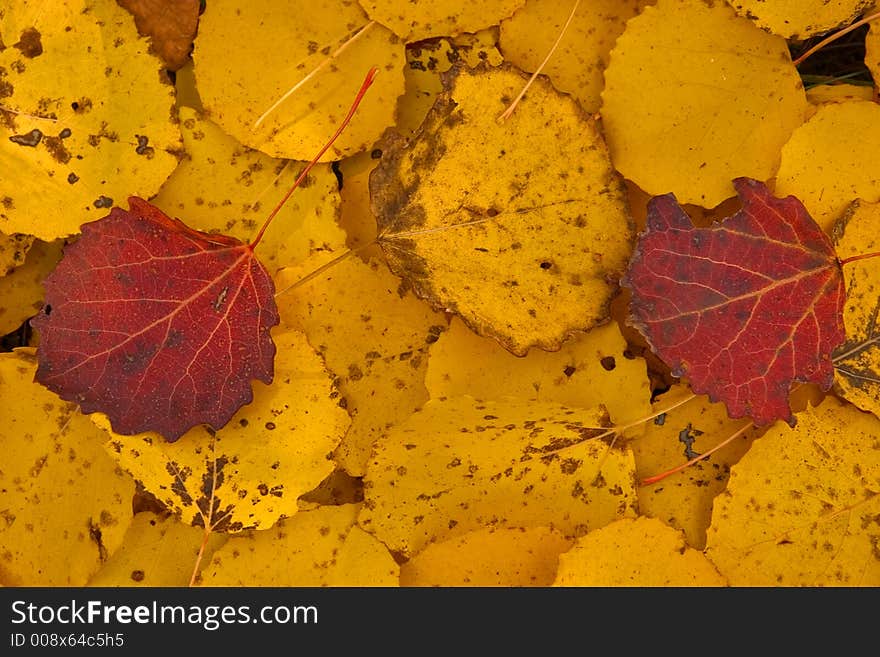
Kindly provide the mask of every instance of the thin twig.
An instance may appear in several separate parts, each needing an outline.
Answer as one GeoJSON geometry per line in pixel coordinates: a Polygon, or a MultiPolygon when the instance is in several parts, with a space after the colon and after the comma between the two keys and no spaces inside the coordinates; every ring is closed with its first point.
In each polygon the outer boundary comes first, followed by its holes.
{"type": "Polygon", "coordinates": [[[825,46],[843,36],[867,23],[880,17],[880,12],[876,12],[831,35],[821,41],[799,56],[793,63],[796,67],[813,54],[825,46]]]}

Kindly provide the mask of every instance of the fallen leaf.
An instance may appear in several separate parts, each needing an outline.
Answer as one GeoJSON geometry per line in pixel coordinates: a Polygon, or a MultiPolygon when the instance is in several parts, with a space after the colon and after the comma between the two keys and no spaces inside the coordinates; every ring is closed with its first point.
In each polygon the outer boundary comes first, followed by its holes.
{"type": "Polygon", "coordinates": [[[868,32],[865,37],[865,55],[864,62],[874,81],[880,79],[880,27],[875,19],[870,25],[868,32]]]}
{"type": "Polygon", "coordinates": [[[716,500],[707,539],[706,555],[733,586],[880,586],[880,560],[877,553],[880,542],[880,456],[878,445],[880,419],[830,397],[820,407],[802,412],[796,429],[777,424],[766,432],[732,470],[727,489],[716,500]]]}
{"type": "MultiPolygon", "coordinates": [[[[870,258],[847,263],[845,270],[847,297],[844,312],[844,322],[846,329],[846,341],[834,352],[835,382],[840,394],[855,405],[880,417],[880,259],[870,258]]],[[[857,199],[849,208],[834,229],[836,250],[840,259],[880,251],[880,240],[877,236],[877,227],[880,223],[880,203],[866,203],[857,199]]]]}
{"type": "Polygon", "coordinates": [[[478,4],[467,0],[375,0],[358,0],[370,18],[394,31],[397,36],[406,41],[413,42],[437,36],[453,36],[466,32],[475,32],[498,23],[522,6],[525,0],[482,0],[478,4]]]}
{"type": "Polygon", "coordinates": [[[429,545],[400,567],[400,586],[476,586],[480,587],[493,586],[515,587],[532,586],[548,586],[553,583],[557,570],[559,555],[571,547],[572,541],[558,532],[545,527],[527,528],[491,528],[472,531],[457,538],[429,545]]]}
{"type": "Polygon", "coordinates": [[[837,103],[857,101],[871,101],[873,98],[873,88],[865,85],[860,85],[840,83],[822,84],[813,86],[806,90],[806,96],[808,101],[813,105],[820,106],[825,103],[837,103]]]}
{"type": "Polygon", "coordinates": [[[252,399],[251,379],[272,382],[275,348],[269,331],[278,321],[273,282],[248,245],[223,235],[210,235],[191,229],[139,198],[131,197],[129,212],[115,207],[107,217],[82,226],[82,237],[67,249],[56,270],[45,280],[46,304],[31,324],[40,332],[38,381],[66,400],[76,402],[85,414],[99,411],[107,414],[116,433],[128,434],[154,430],[172,442],[193,426],[205,423],[217,430],[226,424],[235,412],[252,399]]]}
{"type": "MultiPolygon", "coordinates": [[[[618,36],[623,32],[627,21],[656,0],[590,0],[580,4],[565,34],[542,71],[560,91],[571,93],[586,111],[592,113],[599,111],[604,83],[604,71],[608,65],[610,52],[618,36]]],[[[506,61],[526,71],[536,71],[560,34],[573,6],[573,0],[528,0],[512,17],[501,22],[499,44],[506,61]]]]}
{"type": "MultiPolygon", "coordinates": [[[[174,517],[163,517],[151,512],[143,512],[135,515],[118,550],[114,554],[88,582],[89,587],[183,587],[189,585],[192,574],[204,536],[203,530],[182,523],[174,517]]],[[[214,551],[227,540],[227,534],[213,534],[208,538],[203,559],[206,564],[214,551]]]]}
{"type": "Polygon", "coordinates": [[[589,438],[603,432],[604,412],[571,409],[555,404],[513,399],[483,402],[466,396],[442,400],[430,400],[407,420],[391,427],[377,442],[364,479],[365,501],[358,523],[395,552],[410,557],[430,543],[456,538],[470,531],[490,527],[550,527],[571,538],[625,516],[634,515],[636,502],[632,454],[628,448],[615,447],[589,438]]]}
{"type": "Polygon", "coordinates": [[[137,35],[132,17],[113,1],[59,0],[49,3],[38,0],[21,0],[0,16],[0,40],[9,46],[0,50],[0,171],[4,172],[0,185],[0,231],[29,233],[47,242],[78,233],[80,225],[105,213],[116,202],[131,195],[150,197],[177,165],[181,143],[174,110],[174,89],[163,76],[161,62],[149,53],[147,41],[137,35]]]}
{"type": "Polygon", "coordinates": [[[27,254],[27,259],[23,264],[4,276],[0,277],[0,335],[5,335],[15,330],[24,322],[38,313],[44,298],[43,282],[57,264],[62,255],[63,239],[49,243],[38,241],[34,242],[27,254]]]}
{"type": "MultiPolygon", "coordinates": [[[[286,331],[275,336],[279,349],[276,380],[270,387],[257,384],[253,403],[239,410],[226,427],[215,432],[202,427],[192,429],[183,439],[170,444],[154,433],[128,437],[112,433],[106,445],[108,452],[152,494],[185,523],[211,531],[232,533],[252,528],[269,528],[281,517],[294,515],[298,510],[297,498],[319,485],[335,468],[329,457],[348,427],[349,417],[338,405],[330,378],[318,356],[300,332],[286,331]]],[[[109,428],[106,416],[97,414],[92,419],[104,428],[109,428]]]]}
{"type": "Polygon", "coordinates": [[[32,235],[19,233],[8,235],[4,233],[0,233],[0,276],[4,276],[25,262],[27,253],[35,239],[32,235]]]}
{"type": "Polygon", "coordinates": [[[452,397],[466,395],[498,399],[508,396],[557,403],[574,408],[591,409],[603,404],[615,425],[631,421],[650,413],[650,392],[644,359],[627,357],[627,346],[615,322],[574,336],[563,344],[558,352],[533,350],[523,357],[516,357],[492,340],[481,337],[468,330],[460,320],[454,318],[449,329],[431,346],[425,383],[432,398],[452,397]]]}
{"type": "Polygon", "coordinates": [[[829,231],[834,222],[840,218],[850,203],[858,198],[871,203],[880,201],[880,180],[874,167],[866,164],[873,162],[880,149],[880,105],[865,100],[822,105],[812,118],[795,131],[782,149],[782,157],[776,180],[775,190],[780,196],[794,195],[800,200],[823,230],[829,231]]]}
{"type": "Polygon", "coordinates": [[[623,268],[630,249],[631,232],[623,186],[612,169],[599,130],[571,98],[560,94],[540,77],[512,117],[503,123],[495,121],[526,80],[515,68],[480,68],[473,71],[460,68],[429,114],[418,136],[411,143],[399,136],[384,142],[383,155],[370,180],[372,203],[379,227],[379,241],[391,268],[436,308],[455,312],[477,333],[494,337],[514,354],[522,355],[532,346],[556,350],[568,334],[607,321],[609,304],[616,287],[611,282],[623,268]]]}
{"type": "Polygon", "coordinates": [[[82,586],[120,546],[132,516],[132,499],[135,489],[133,480],[122,472],[100,447],[105,435],[70,405],[59,401],[57,397],[32,381],[36,364],[32,349],[26,348],[0,354],[0,406],[3,410],[3,420],[0,424],[0,450],[5,456],[0,472],[0,586],[82,586]]]}
{"type": "Polygon", "coordinates": [[[161,57],[167,67],[172,70],[178,70],[187,62],[197,29],[200,6],[200,0],[116,0],[119,4],[134,15],[139,34],[150,37],[152,50],[161,57]]]}
{"type": "Polygon", "coordinates": [[[802,41],[814,36],[826,33],[849,24],[871,5],[874,0],[730,0],[731,6],[741,15],[753,21],[760,27],[773,33],[794,41],[802,41]]]}
{"type": "Polygon", "coordinates": [[[368,69],[373,65],[382,71],[359,108],[357,117],[320,160],[329,162],[368,149],[394,121],[396,99],[403,91],[404,44],[386,28],[372,23],[356,2],[297,0],[280,4],[275,0],[251,0],[244,12],[236,3],[210,2],[200,19],[198,40],[193,54],[197,84],[202,102],[216,123],[243,144],[275,157],[309,160],[323,146],[349,108],[352,89],[356,89],[368,69]],[[258,120],[296,85],[322,66],[317,72],[257,125],[258,120]],[[325,66],[325,62],[355,34],[360,35],[325,66]]]}
{"type": "Polygon", "coordinates": [[[682,533],[665,525],[657,519],[641,517],[634,519],[622,519],[594,531],[578,539],[572,549],[560,555],[558,572],[554,586],[598,586],[677,587],[690,586],[711,587],[726,586],[727,582],[703,554],[687,546],[682,533]]]}
{"type": "Polygon", "coordinates": [[[843,275],[832,244],[796,198],[775,199],[761,182],[741,177],[733,182],[744,206],[738,213],[709,228],[695,228],[672,194],[653,198],[650,204],[647,230],[641,235],[622,284],[632,290],[631,321],[647,339],[654,352],[670,366],[674,376],[687,376],[694,392],[725,403],[731,418],[750,417],[758,427],[781,419],[795,425],[788,397],[794,382],[812,382],[828,391],[835,377],[830,354],[845,339],[842,314],[845,300],[843,275]]]}
{"type": "Polygon", "coordinates": [[[399,568],[386,547],[354,523],[361,505],[351,505],[327,506],[299,513],[295,517],[283,520],[270,530],[233,537],[220,549],[215,552],[210,564],[203,571],[200,582],[204,586],[291,586],[298,587],[321,586],[398,586],[399,568]]]}
{"type": "Polygon", "coordinates": [[[646,7],[641,14],[630,20],[611,53],[602,96],[602,124],[616,170],[652,195],[673,192],[680,201],[711,208],[733,195],[732,179],[743,176],[764,180],[773,176],[779,166],[779,150],[803,121],[807,105],[801,80],[791,61],[787,45],[781,37],[769,35],[744,18],[738,17],[726,3],[697,0],[659,0],[655,7],[646,7]]]}

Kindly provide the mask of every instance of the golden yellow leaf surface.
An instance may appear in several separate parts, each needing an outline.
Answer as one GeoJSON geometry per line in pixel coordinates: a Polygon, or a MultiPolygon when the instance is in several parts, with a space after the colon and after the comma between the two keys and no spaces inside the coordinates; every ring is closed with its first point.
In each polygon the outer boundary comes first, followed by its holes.
{"type": "MultiPolygon", "coordinates": [[[[309,283],[280,295],[277,300],[283,323],[303,329],[333,375],[345,408],[352,417],[351,426],[334,454],[335,459],[350,475],[363,475],[374,442],[389,424],[403,420],[429,398],[424,383],[428,349],[446,327],[446,320],[402,287],[400,281],[378,260],[367,264],[356,258],[348,258],[309,283]]],[[[300,275],[296,270],[280,272],[277,281],[278,288],[283,289],[300,275]]]]}
{"type": "MultiPolygon", "coordinates": [[[[183,107],[179,110],[184,143],[190,157],[177,168],[151,202],[184,221],[189,227],[208,232],[217,231],[250,243],[272,210],[292,186],[305,163],[272,158],[260,152],[243,146],[227,135],[215,124],[191,108],[183,107]]],[[[271,272],[305,259],[314,250],[345,245],[345,235],[337,226],[340,204],[337,180],[328,165],[318,165],[290,198],[273,221],[256,250],[260,259],[271,272]]]]}
{"type": "Polygon", "coordinates": [[[5,172],[0,180],[0,231],[28,233],[46,241],[78,233],[81,224],[102,217],[131,194],[149,198],[177,165],[181,136],[173,118],[174,88],[162,78],[162,63],[148,52],[148,41],[138,36],[132,16],[111,0],[61,0],[49,3],[33,0],[22,0],[6,7],[0,17],[0,39],[7,47],[0,50],[0,171],[5,172]]]}
{"type": "Polygon", "coordinates": [[[871,203],[880,201],[880,179],[874,167],[865,164],[873,161],[880,150],[880,132],[876,129],[880,118],[880,105],[865,100],[823,105],[805,124],[795,131],[782,149],[782,158],[776,181],[775,194],[780,197],[794,195],[801,201],[819,225],[827,231],[842,215],[848,205],[858,197],[871,203]]]}
{"type": "Polygon", "coordinates": [[[522,356],[532,345],[555,350],[569,333],[605,322],[616,279],[630,254],[631,232],[623,185],[610,164],[602,138],[594,121],[569,97],[560,94],[544,79],[539,78],[511,118],[501,124],[496,120],[525,82],[524,75],[511,67],[459,69],[448,91],[439,97],[415,140],[390,139],[383,146],[383,156],[370,178],[372,205],[379,227],[379,241],[393,271],[406,280],[435,307],[457,313],[476,333],[493,336],[512,352],[522,356]]]}
{"type": "Polygon", "coordinates": [[[377,442],[364,480],[365,503],[358,522],[395,552],[411,556],[432,542],[456,538],[469,531],[490,527],[550,527],[572,537],[635,513],[634,466],[631,451],[592,439],[606,419],[602,412],[572,409],[556,404],[519,400],[482,401],[466,396],[442,400],[430,400],[407,420],[389,428],[377,442]]]}
{"type": "Polygon", "coordinates": [[[735,194],[731,180],[742,175],[765,181],[774,175],[779,164],[779,150],[803,120],[807,105],[802,83],[783,38],[765,33],[722,2],[707,3],[702,0],[660,0],[627,23],[626,31],[618,38],[606,70],[601,113],[606,137],[616,169],[651,195],[674,193],[680,202],[712,207],[735,194]]]}
{"type": "Polygon", "coordinates": [[[726,586],[727,582],[703,554],[686,545],[683,534],[654,518],[639,517],[635,519],[622,519],[579,538],[571,549],[560,556],[558,573],[554,585],[559,586],[596,586],[681,587],[686,586],[711,587],[726,586]]]}
{"type": "Polygon", "coordinates": [[[194,53],[195,75],[202,102],[218,125],[243,144],[273,156],[310,161],[331,136],[347,112],[368,70],[375,65],[381,71],[357,112],[357,117],[322,158],[326,163],[367,149],[394,121],[396,99],[403,91],[404,44],[383,26],[371,22],[355,2],[296,0],[280,4],[274,0],[253,0],[244,12],[236,3],[210,3],[201,17],[194,53]],[[262,115],[316,69],[316,73],[257,124],[262,115]],[[327,59],[357,33],[357,38],[325,66],[327,59]]]}
{"type": "Polygon", "coordinates": [[[880,463],[880,419],[830,397],[817,408],[800,413],[795,429],[778,422],[754,444],[732,471],[727,490],[717,497],[707,538],[706,555],[733,586],[792,586],[803,585],[880,586],[880,558],[877,551],[880,543],[880,463]]]}
{"type": "Polygon", "coordinates": [[[202,572],[200,584],[209,586],[398,586],[399,567],[386,547],[355,524],[359,505],[350,505],[325,506],[299,513],[295,517],[285,519],[269,530],[231,537],[224,546],[215,552],[210,564],[202,572]]]}
{"type": "MultiPolygon", "coordinates": [[[[273,335],[277,348],[274,382],[269,386],[254,382],[254,402],[241,408],[225,427],[213,433],[201,427],[192,429],[176,442],[170,443],[153,433],[125,436],[112,433],[106,450],[150,492],[186,523],[214,531],[235,532],[251,528],[269,528],[281,517],[296,514],[298,497],[317,486],[335,467],[327,455],[335,448],[348,426],[348,416],[337,404],[329,375],[302,333],[286,330],[273,335]]],[[[94,420],[110,431],[106,416],[93,414],[94,420]]]]}
{"type": "Polygon", "coordinates": [[[865,85],[843,84],[820,84],[812,87],[806,91],[806,96],[809,102],[814,105],[819,105],[832,102],[836,103],[862,100],[869,101],[873,99],[873,91],[872,87],[865,85]]]}
{"type": "Polygon", "coordinates": [[[760,27],[785,38],[800,41],[848,25],[872,4],[873,0],[730,0],[730,3],[739,14],[752,20],[760,27]]]}
{"type": "Polygon", "coordinates": [[[36,364],[33,349],[19,349],[14,352],[0,354],[0,407],[4,416],[0,428],[0,450],[6,457],[0,470],[0,586],[82,586],[119,547],[132,517],[132,499],[135,489],[133,480],[123,473],[101,448],[104,434],[69,404],[33,381],[36,364]]]}
{"type": "MultiPolygon", "coordinates": [[[[600,95],[604,86],[603,73],[608,64],[610,52],[618,36],[623,32],[626,22],[648,4],[652,4],[657,0],[590,0],[579,5],[573,19],[554,53],[542,71],[560,91],[571,93],[587,112],[593,113],[599,110],[601,103],[600,95]]],[[[535,71],[545,58],[561,32],[573,7],[573,0],[529,0],[512,17],[503,21],[501,25],[499,45],[507,61],[526,71],[535,71]]]]}
{"type": "Polygon", "coordinates": [[[525,0],[482,0],[478,3],[467,0],[359,0],[360,4],[372,19],[391,29],[397,36],[406,41],[413,42],[437,36],[453,36],[466,32],[476,32],[498,23],[522,6],[525,0]]]}
{"type": "MultiPolygon", "coordinates": [[[[156,587],[160,586],[175,587],[188,586],[204,536],[204,530],[181,523],[175,517],[163,517],[151,512],[142,512],[135,515],[120,547],[91,579],[87,585],[94,587],[156,587]]],[[[227,540],[227,534],[212,534],[208,539],[202,563],[206,564],[215,550],[227,540]]]]}
{"type": "Polygon", "coordinates": [[[864,63],[869,70],[874,81],[880,80],[880,28],[876,20],[871,22],[868,32],[865,36],[865,56],[864,63]]]}
{"type": "Polygon", "coordinates": [[[62,239],[49,243],[38,241],[34,242],[27,254],[26,262],[4,276],[0,277],[0,335],[4,335],[16,329],[27,319],[37,314],[42,304],[44,293],[42,282],[55,266],[61,257],[63,245],[62,239]]]}
{"type": "MultiPolygon", "coordinates": [[[[705,546],[707,529],[710,525],[713,500],[725,487],[729,477],[730,467],[737,462],[748,449],[758,433],[754,428],[705,459],[663,479],[657,483],[638,487],[639,509],[641,514],[659,519],[669,526],[682,530],[690,547],[701,549],[705,546]]],[[[710,403],[705,396],[700,396],[673,410],[649,422],[644,434],[628,442],[635,456],[637,476],[639,480],[656,475],[683,464],[719,444],[749,422],[742,420],[730,420],[723,403],[710,403]]],[[[682,398],[687,391],[683,386],[676,386],[654,404],[655,413],[669,406],[672,400],[682,398]]]]}
{"type": "Polygon", "coordinates": [[[456,318],[445,333],[431,346],[425,383],[432,398],[466,395],[497,399],[507,396],[557,403],[574,408],[594,408],[601,404],[606,408],[613,423],[620,424],[650,414],[650,393],[644,359],[627,357],[627,346],[615,322],[576,335],[555,352],[532,350],[524,357],[516,357],[492,340],[475,334],[456,318]]]}
{"type": "Polygon", "coordinates": [[[27,253],[35,239],[32,235],[17,233],[9,235],[0,232],[0,276],[7,274],[20,265],[24,264],[27,253]]]}
{"type": "MultiPolygon", "coordinates": [[[[847,263],[843,268],[847,287],[847,298],[844,310],[844,321],[847,341],[837,349],[833,355],[836,387],[843,396],[860,408],[880,416],[880,259],[868,258],[847,263]]],[[[880,241],[877,230],[880,225],[880,203],[866,203],[857,199],[846,211],[834,230],[836,251],[840,259],[880,251],[880,241]]]]}
{"type": "Polygon", "coordinates": [[[550,586],[556,577],[559,555],[571,547],[572,540],[546,527],[512,528],[491,528],[473,531],[454,539],[430,544],[410,560],[402,565],[400,571],[400,586],[503,586],[507,587],[550,586]]]}

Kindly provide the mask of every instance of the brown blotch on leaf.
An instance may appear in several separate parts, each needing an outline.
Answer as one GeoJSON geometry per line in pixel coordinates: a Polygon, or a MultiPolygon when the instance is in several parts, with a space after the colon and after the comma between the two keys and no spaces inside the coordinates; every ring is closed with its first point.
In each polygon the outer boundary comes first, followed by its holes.
{"type": "Polygon", "coordinates": [[[34,129],[28,133],[21,135],[14,135],[9,137],[9,140],[14,143],[22,146],[35,147],[40,143],[43,137],[43,133],[39,129],[34,129]]]}
{"type": "Polygon", "coordinates": [[[132,571],[130,576],[132,580],[136,582],[140,582],[144,580],[145,574],[143,570],[136,569],[132,571]]]}
{"type": "Polygon", "coordinates": [[[12,45],[21,52],[24,57],[31,59],[37,57],[43,53],[43,48],[41,42],[41,33],[33,27],[29,27],[22,31],[19,42],[12,45]]]}

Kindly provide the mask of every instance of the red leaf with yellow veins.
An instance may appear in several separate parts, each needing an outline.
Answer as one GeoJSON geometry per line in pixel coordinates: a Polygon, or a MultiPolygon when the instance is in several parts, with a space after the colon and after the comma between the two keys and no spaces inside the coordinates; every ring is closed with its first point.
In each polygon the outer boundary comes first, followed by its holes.
{"type": "Polygon", "coordinates": [[[670,366],[675,376],[688,376],[693,391],[724,402],[731,418],[748,417],[759,427],[783,418],[792,426],[796,423],[788,401],[792,383],[812,382],[828,391],[834,380],[831,352],[844,341],[843,309],[846,296],[841,266],[830,241],[796,198],[775,199],[761,182],[740,177],[733,182],[742,202],[742,210],[709,228],[695,228],[671,193],[650,200],[647,227],[640,237],[622,284],[632,290],[631,322],[645,336],[655,353],[670,366]]]}
{"type": "Polygon", "coordinates": [[[220,429],[240,407],[252,400],[251,379],[272,382],[275,348],[269,330],[279,322],[272,280],[250,246],[228,236],[207,234],[191,229],[138,197],[129,198],[129,212],[115,207],[107,217],[83,225],[81,238],[66,249],[64,257],[45,283],[46,303],[32,324],[40,331],[36,379],[64,399],[78,403],[84,413],[106,412],[115,431],[124,435],[154,430],[173,442],[191,427],[203,423],[220,429]]]}

